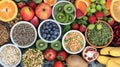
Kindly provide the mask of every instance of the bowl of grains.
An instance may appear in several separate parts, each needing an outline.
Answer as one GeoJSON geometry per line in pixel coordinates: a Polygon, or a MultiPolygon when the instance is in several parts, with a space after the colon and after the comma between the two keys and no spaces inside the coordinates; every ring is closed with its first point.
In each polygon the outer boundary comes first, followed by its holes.
{"type": "Polygon", "coordinates": [[[30,23],[25,21],[21,21],[17,23],[11,28],[10,35],[11,41],[16,45],[21,48],[27,48],[33,45],[37,38],[37,33],[35,27],[30,23]]]}
{"type": "Polygon", "coordinates": [[[11,44],[6,44],[1,47],[0,48],[0,64],[5,67],[16,67],[21,61],[21,52],[19,48],[15,45],[11,44]]]}
{"type": "Polygon", "coordinates": [[[71,30],[66,33],[65,34],[62,39],[62,45],[65,51],[69,53],[70,54],[77,54],[81,52],[84,48],[86,44],[85,38],[83,34],[79,31],[75,30],[71,30]]]}
{"type": "Polygon", "coordinates": [[[7,42],[8,42],[9,38],[9,34],[8,30],[5,25],[4,26],[1,22],[0,24],[0,46],[7,42]]]}

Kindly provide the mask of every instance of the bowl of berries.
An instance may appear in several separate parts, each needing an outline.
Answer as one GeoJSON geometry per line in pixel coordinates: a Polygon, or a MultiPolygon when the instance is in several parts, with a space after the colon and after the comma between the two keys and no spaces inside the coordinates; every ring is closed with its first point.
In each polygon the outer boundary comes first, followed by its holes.
{"type": "Polygon", "coordinates": [[[60,38],[61,34],[61,27],[57,22],[57,21],[51,19],[47,19],[47,20],[42,21],[39,26],[38,29],[38,34],[41,39],[42,40],[48,43],[54,42],[60,38]]]}

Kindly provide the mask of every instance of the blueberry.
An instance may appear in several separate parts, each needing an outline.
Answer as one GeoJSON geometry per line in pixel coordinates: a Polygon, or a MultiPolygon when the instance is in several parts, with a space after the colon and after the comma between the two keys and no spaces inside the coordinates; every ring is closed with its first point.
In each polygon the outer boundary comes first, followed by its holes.
{"type": "Polygon", "coordinates": [[[49,24],[49,28],[52,28],[54,26],[50,25],[49,24]]]}
{"type": "Polygon", "coordinates": [[[47,30],[45,30],[45,33],[49,33],[49,31],[47,30]]]}
{"type": "Polygon", "coordinates": [[[50,27],[48,30],[49,31],[51,31],[50,27]]]}
{"type": "Polygon", "coordinates": [[[50,34],[53,34],[55,32],[51,31],[50,30],[50,34]]]}
{"type": "Polygon", "coordinates": [[[50,34],[48,34],[47,37],[50,37],[50,34]]]}
{"type": "Polygon", "coordinates": [[[55,35],[57,35],[59,33],[55,31],[54,34],[55,35]]]}
{"type": "Polygon", "coordinates": [[[51,24],[48,22],[46,22],[46,25],[49,26],[51,24]]]}
{"type": "Polygon", "coordinates": [[[53,67],[52,64],[48,64],[48,67],[53,67]]]}
{"type": "Polygon", "coordinates": [[[41,36],[45,39],[47,36],[48,35],[44,34],[41,36]]]}
{"type": "Polygon", "coordinates": [[[51,41],[55,39],[51,37],[50,40],[51,41]]]}
{"type": "Polygon", "coordinates": [[[49,29],[49,26],[46,26],[46,29],[49,29]]]}
{"type": "Polygon", "coordinates": [[[59,29],[56,29],[57,32],[59,32],[59,29]]]}
{"type": "Polygon", "coordinates": [[[42,28],[41,33],[44,33],[44,29],[43,30],[42,28]]]}
{"type": "Polygon", "coordinates": [[[48,36],[46,39],[47,40],[49,40],[48,36]]]}
{"type": "Polygon", "coordinates": [[[56,29],[57,28],[53,28],[54,32],[56,29]]]}

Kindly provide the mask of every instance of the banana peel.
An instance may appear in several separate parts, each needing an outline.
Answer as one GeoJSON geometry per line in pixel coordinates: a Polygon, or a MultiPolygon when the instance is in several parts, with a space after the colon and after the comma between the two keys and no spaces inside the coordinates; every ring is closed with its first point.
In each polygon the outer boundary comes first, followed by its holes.
{"type": "Polygon", "coordinates": [[[114,48],[115,47],[106,47],[100,50],[100,54],[105,55],[109,55],[110,50],[114,48]]]}
{"type": "Polygon", "coordinates": [[[105,65],[107,64],[108,60],[110,60],[110,57],[104,56],[99,56],[97,59],[98,62],[105,65]]]}

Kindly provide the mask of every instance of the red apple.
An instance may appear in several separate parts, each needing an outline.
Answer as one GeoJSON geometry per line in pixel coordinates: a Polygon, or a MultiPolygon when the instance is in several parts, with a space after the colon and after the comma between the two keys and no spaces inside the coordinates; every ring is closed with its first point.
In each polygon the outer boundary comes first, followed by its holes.
{"type": "Polygon", "coordinates": [[[28,6],[24,6],[20,11],[20,14],[23,20],[27,21],[31,20],[34,16],[34,12],[32,8],[28,6]]]}
{"type": "Polygon", "coordinates": [[[45,58],[49,61],[53,61],[56,57],[56,51],[52,49],[47,49],[44,54],[45,58]]]}
{"type": "Polygon", "coordinates": [[[42,20],[48,19],[51,15],[52,14],[52,10],[51,6],[47,5],[49,4],[44,3],[40,3],[35,9],[36,16],[40,18],[42,20]]]}
{"type": "Polygon", "coordinates": [[[30,22],[36,27],[38,27],[39,23],[38,17],[34,16],[32,20],[30,22]]]}

